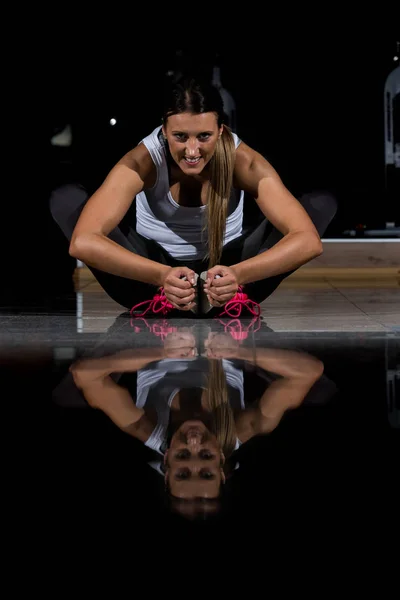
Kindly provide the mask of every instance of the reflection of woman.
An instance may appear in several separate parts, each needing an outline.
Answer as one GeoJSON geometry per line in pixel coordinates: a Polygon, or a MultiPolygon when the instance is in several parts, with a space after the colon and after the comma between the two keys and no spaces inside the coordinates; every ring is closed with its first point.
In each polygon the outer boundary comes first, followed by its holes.
{"type": "Polygon", "coordinates": [[[152,465],[163,473],[174,507],[182,513],[195,514],[201,505],[201,511],[214,511],[217,506],[221,488],[232,465],[231,459],[238,447],[256,435],[269,433],[276,428],[285,412],[300,405],[323,372],[323,363],[308,354],[293,351],[262,348],[256,350],[239,346],[226,334],[210,335],[206,343],[206,356],[196,357],[196,339],[188,329],[176,335],[167,336],[163,348],[143,348],[123,351],[107,357],[82,360],[71,367],[74,380],[91,407],[101,410],[123,431],[141,441],[161,458],[152,465]],[[272,380],[256,404],[245,407],[244,398],[242,361],[253,364],[262,370],[273,374],[272,380]],[[125,385],[128,379],[117,375],[137,372],[136,385],[125,385]]]}

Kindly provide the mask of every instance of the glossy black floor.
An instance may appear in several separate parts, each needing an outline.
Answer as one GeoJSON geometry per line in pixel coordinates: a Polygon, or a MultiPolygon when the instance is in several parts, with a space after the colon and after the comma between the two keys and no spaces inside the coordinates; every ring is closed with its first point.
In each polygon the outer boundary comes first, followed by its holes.
{"type": "MultiPolygon", "coordinates": [[[[71,535],[82,537],[92,527],[131,535],[164,527],[207,528],[228,524],[230,531],[250,532],[299,527],[321,532],[380,530],[390,535],[397,510],[393,502],[398,484],[400,417],[400,336],[394,333],[275,334],[261,321],[132,320],[122,314],[105,334],[78,334],[67,314],[57,320],[43,317],[40,325],[28,316],[11,326],[12,317],[2,317],[1,373],[5,398],[21,416],[7,424],[17,442],[14,455],[18,463],[17,487],[24,489],[26,525],[60,538],[71,535]],[[224,466],[208,468],[209,455],[220,451],[212,446],[199,468],[188,468],[187,447],[179,466],[179,477],[165,485],[164,454],[173,430],[188,419],[203,420],[211,431],[226,433],[224,466]],[[155,439],[158,452],[149,448],[149,439],[155,439]]],[[[190,460],[199,448],[197,437],[189,447],[190,460]]],[[[211,443],[202,437],[202,445],[211,443]]]]}

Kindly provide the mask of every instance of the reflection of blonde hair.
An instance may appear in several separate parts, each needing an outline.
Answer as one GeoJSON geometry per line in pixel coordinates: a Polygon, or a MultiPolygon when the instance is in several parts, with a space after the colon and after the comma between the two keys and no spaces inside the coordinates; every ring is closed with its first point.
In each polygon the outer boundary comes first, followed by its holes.
{"type": "Polygon", "coordinates": [[[209,259],[209,267],[212,267],[219,263],[221,257],[226,226],[227,212],[232,186],[235,160],[235,146],[233,137],[230,128],[224,124],[223,132],[216,145],[215,152],[210,162],[210,185],[208,189],[207,206],[206,210],[207,218],[206,230],[208,235],[208,250],[207,255],[209,259]]]}
{"type": "Polygon", "coordinates": [[[216,437],[220,447],[227,459],[232,454],[236,445],[236,432],[235,421],[233,411],[230,405],[228,394],[228,388],[222,360],[211,360],[210,365],[208,379],[208,397],[209,405],[212,415],[212,424],[211,426],[212,432],[216,437]]]}

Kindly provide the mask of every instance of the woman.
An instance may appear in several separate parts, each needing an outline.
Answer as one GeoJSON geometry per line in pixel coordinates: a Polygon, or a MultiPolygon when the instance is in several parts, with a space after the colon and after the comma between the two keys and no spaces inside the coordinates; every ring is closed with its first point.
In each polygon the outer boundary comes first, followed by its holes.
{"type": "Polygon", "coordinates": [[[268,161],[238,138],[223,122],[223,104],[216,87],[187,78],[173,87],[165,102],[162,126],[158,127],[115,165],[97,191],[88,199],[84,189],[76,186],[64,186],[54,191],[51,198],[51,212],[70,242],[69,253],[91,269],[106,292],[115,300],[135,313],[156,312],[173,315],[173,311],[191,311],[198,315],[214,316],[227,313],[238,317],[244,307],[253,314],[259,312],[258,304],[272,293],[284,278],[299,267],[322,253],[321,236],[336,213],[336,201],[329,195],[306,196],[299,202],[287,189],[268,161]],[[254,198],[264,217],[260,224],[246,229],[243,218],[245,192],[252,202],[254,198]]]}

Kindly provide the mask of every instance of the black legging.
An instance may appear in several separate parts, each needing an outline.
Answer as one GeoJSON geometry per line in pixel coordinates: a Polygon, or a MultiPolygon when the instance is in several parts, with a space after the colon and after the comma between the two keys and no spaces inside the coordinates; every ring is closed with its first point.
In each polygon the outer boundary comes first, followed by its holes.
{"type": "MultiPolygon", "coordinates": [[[[207,269],[207,262],[202,260],[181,262],[175,259],[164,250],[158,243],[148,240],[136,232],[136,209],[134,201],[129,210],[116,229],[111,232],[108,237],[133,253],[150,259],[159,263],[171,266],[186,266],[199,274],[207,269]]],[[[256,228],[227,244],[223,249],[220,265],[230,266],[268,250],[284,236],[264,218],[256,228]]],[[[82,186],[74,184],[69,184],[56,188],[52,193],[50,199],[50,209],[52,215],[69,242],[72,238],[72,234],[81,212],[88,198],[88,194],[82,186]]],[[[129,309],[135,304],[152,298],[156,291],[156,286],[110,274],[89,266],[88,267],[109,296],[118,303],[129,309]]],[[[316,228],[321,238],[334,217],[337,209],[337,202],[331,194],[323,192],[315,192],[303,196],[300,201],[316,228]]],[[[268,297],[288,275],[295,271],[291,271],[245,285],[246,292],[251,299],[259,303],[268,297]]]]}

